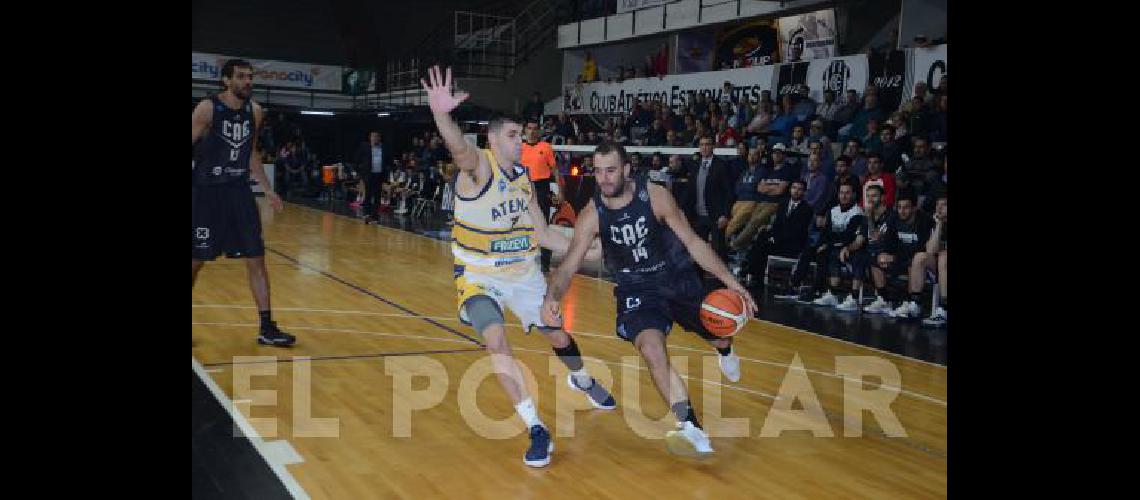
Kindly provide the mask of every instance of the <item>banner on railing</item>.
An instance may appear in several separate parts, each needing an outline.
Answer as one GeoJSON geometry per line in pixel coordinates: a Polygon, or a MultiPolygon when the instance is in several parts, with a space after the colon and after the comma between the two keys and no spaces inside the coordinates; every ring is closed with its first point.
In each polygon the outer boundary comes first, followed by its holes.
{"type": "MultiPolygon", "coordinates": [[[[247,58],[243,58],[252,64],[254,72],[254,85],[268,85],[293,88],[338,91],[342,90],[342,80],[343,68],[337,66],[297,63],[247,58]]],[[[235,57],[231,56],[192,52],[192,79],[199,79],[220,81],[222,68],[226,61],[235,57]]]]}
{"type": "Polygon", "coordinates": [[[941,78],[947,74],[947,45],[944,44],[929,48],[918,48],[908,49],[909,54],[908,63],[909,68],[907,85],[904,91],[904,99],[910,99],[913,95],[914,86],[920,81],[927,83],[928,92],[937,92],[941,85],[941,78]]]}
{"type": "Polygon", "coordinates": [[[714,101],[719,101],[726,81],[733,85],[733,93],[754,100],[760,99],[761,91],[772,89],[773,65],[721,71],[673,75],[663,78],[639,78],[626,80],[620,83],[599,83],[575,85],[564,85],[562,110],[571,114],[628,113],[637,99],[662,102],[677,110],[689,104],[698,93],[703,93],[714,101]]]}

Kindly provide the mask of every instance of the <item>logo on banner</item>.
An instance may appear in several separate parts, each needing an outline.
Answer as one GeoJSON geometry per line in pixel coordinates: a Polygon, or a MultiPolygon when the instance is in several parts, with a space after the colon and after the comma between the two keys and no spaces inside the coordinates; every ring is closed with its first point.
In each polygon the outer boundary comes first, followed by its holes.
{"type": "Polygon", "coordinates": [[[824,91],[829,90],[835,91],[837,95],[842,95],[846,88],[851,77],[851,71],[847,64],[841,59],[836,59],[830,63],[823,76],[824,91]]]}

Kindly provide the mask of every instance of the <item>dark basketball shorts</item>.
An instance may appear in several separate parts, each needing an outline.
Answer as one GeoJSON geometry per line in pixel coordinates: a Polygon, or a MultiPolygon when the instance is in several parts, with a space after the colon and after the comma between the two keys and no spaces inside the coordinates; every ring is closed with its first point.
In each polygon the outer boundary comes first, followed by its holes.
{"type": "Polygon", "coordinates": [[[706,340],[717,340],[721,338],[710,333],[700,320],[701,303],[706,295],[698,274],[686,274],[671,277],[668,287],[659,287],[632,289],[615,288],[614,293],[617,303],[616,331],[619,337],[632,343],[643,330],[656,329],[668,335],[674,323],[706,340]]]}
{"type": "Polygon", "coordinates": [[[264,255],[265,251],[258,207],[251,189],[247,184],[214,186],[193,186],[192,217],[192,259],[196,260],[211,261],[224,254],[229,258],[259,257],[264,255]]]}

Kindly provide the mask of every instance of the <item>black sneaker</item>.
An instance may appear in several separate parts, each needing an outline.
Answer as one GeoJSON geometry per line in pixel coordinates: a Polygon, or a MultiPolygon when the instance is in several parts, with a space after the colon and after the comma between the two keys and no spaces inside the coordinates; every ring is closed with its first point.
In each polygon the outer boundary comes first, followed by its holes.
{"type": "Polygon", "coordinates": [[[270,328],[262,328],[257,339],[258,344],[282,347],[291,347],[296,341],[296,337],[286,333],[277,328],[276,322],[270,322],[270,328]]]}

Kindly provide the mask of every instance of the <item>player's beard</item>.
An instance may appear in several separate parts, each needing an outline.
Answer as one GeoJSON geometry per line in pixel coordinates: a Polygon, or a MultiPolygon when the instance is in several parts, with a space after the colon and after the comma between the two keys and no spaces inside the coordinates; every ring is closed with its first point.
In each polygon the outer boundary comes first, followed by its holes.
{"type": "Polygon", "coordinates": [[[247,100],[251,97],[252,91],[252,87],[242,87],[234,89],[233,93],[235,96],[242,100],[247,100]]]}
{"type": "Polygon", "coordinates": [[[610,193],[606,193],[603,191],[604,195],[609,198],[615,198],[621,196],[624,192],[627,180],[623,175],[614,185],[614,190],[610,193]]]}

